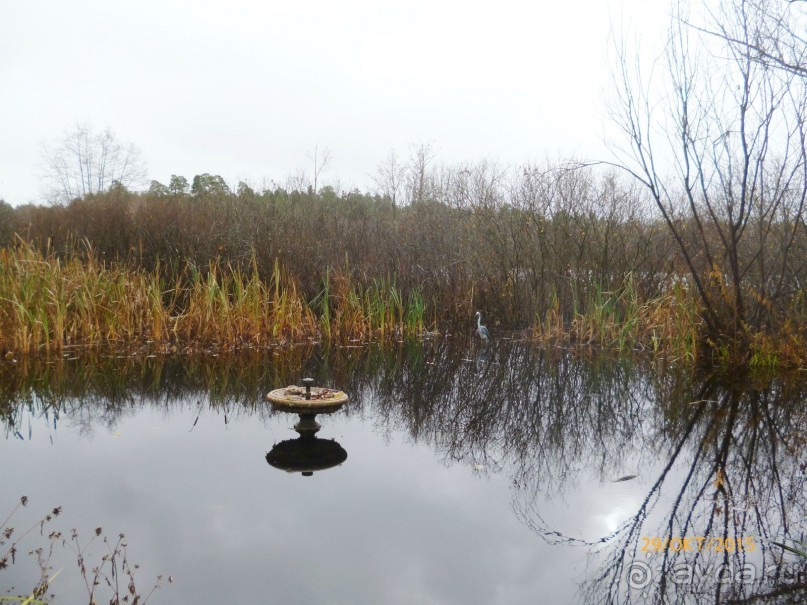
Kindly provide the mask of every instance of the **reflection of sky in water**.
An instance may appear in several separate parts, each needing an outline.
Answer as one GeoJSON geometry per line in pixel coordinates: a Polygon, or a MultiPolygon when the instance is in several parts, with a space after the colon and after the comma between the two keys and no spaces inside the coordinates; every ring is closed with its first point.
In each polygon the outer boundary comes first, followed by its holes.
{"type": "MultiPolygon", "coordinates": [[[[15,402],[5,414],[6,438],[0,442],[1,515],[23,494],[31,504],[14,515],[14,527],[28,527],[55,505],[65,510],[47,530],[78,528],[84,542],[100,524],[112,538],[123,530],[130,540],[130,561],[144,564],[136,577],[142,595],[159,572],[176,577],[175,585],[163,587],[151,603],[226,602],[428,603],[719,602],[713,579],[694,587],[663,582],[673,565],[714,566],[722,557],[714,553],[647,556],[640,548],[656,536],[753,536],[761,548],[731,557],[731,565],[781,563],[781,550],[771,544],[783,535],[798,536],[803,529],[806,455],[799,439],[806,424],[803,389],[778,383],[765,390],[741,390],[618,364],[587,363],[518,346],[498,346],[475,356],[433,343],[381,357],[371,354],[300,358],[297,362],[215,365],[215,360],[201,360],[195,370],[171,360],[127,368],[76,366],[74,374],[39,370],[32,416],[23,402],[31,395],[21,374],[0,375],[0,397],[15,402]],[[337,415],[320,417],[323,438],[335,438],[349,455],[342,466],[305,477],[271,468],[264,457],[274,444],[296,437],[293,414],[273,414],[258,402],[261,392],[293,382],[306,373],[347,391],[355,399],[337,415]],[[648,585],[627,588],[629,573],[637,562],[653,569],[648,585]],[[52,412],[38,398],[58,403],[60,419],[54,430],[52,412]]],[[[53,584],[59,603],[85,596],[74,561],[58,548],[52,569],[66,568],[53,584]]],[[[0,574],[0,589],[18,594],[34,585],[35,562],[24,559],[0,574]]],[[[731,596],[765,592],[773,585],[766,580],[750,587],[732,584],[731,596]]],[[[22,544],[21,553],[42,543],[36,531],[22,544]]],[[[100,544],[87,555],[90,566],[101,556],[100,544]]]]}
{"type": "MultiPolygon", "coordinates": [[[[77,526],[85,540],[99,524],[112,537],[122,530],[128,536],[130,560],[143,564],[137,575],[141,592],[158,572],[175,576],[175,584],[165,586],[152,598],[154,603],[224,602],[433,603],[522,603],[575,601],[575,589],[586,570],[584,549],[549,545],[522,524],[513,512],[509,468],[492,474],[464,462],[446,463],[429,446],[413,442],[409,435],[382,426],[366,411],[363,419],[341,415],[320,417],[323,437],[334,437],[349,453],[344,465],[307,478],[272,469],[263,458],[274,443],[292,437],[293,416],[282,413],[266,420],[243,413],[225,425],[221,413],[205,412],[191,432],[196,409],[189,405],[182,411],[145,408],[109,429],[94,425],[91,435],[82,434],[66,417],[49,441],[43,421],[34,420],[33,441],[2,440],[4,502],[11,503],[19,495],[29,495],[29,507],[17,515],[17,522],[58,504],[64,512],[52,525],[65,531],[77,526]]],[[[591,538],[605,534],[616,520],[622,520],[637,499],[638,484],[593,484],[589,494],[580,486],[545,506],[546,516],[571,532],[591,538]]],[[[83,594],[73,560],[53,584],[57,595],[83,594]]],[[[21,563],[0,575],[4,589],[21,572],[21,563]]]]}

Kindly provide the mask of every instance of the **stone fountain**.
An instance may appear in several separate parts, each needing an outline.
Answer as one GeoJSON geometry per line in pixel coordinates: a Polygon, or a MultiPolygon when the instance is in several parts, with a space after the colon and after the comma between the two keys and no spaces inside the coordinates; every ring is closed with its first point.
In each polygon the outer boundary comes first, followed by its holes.
{"type": "Polygon", "coordinates": [[[273,467],[290,472],[299,472],[306,476],[311,476],[314,471],[324,470],[343,463],[347,457],[347,452],[334,440],[321,439],[315,436],[322,426],[316,421],[316,415],[337,412],[349,399],[343,391],[313,386],[314,381],[311,377],[302,380],[304,387],[291,386],[274,390],[266,395],[267,400],[275,410],[298,414],[299,420],[294,426],[294,430],[298,432],[300,438],[283,441],[275,445],[266,456],[267,462],[273,467]]]}
{"type": "Polygon", "coordinates": [[[300,419],[293,427],[302,436],[314,436],[321,428],[314,417],[319,414],[328,414],[338,411],[348,400],[348,396],[342,391],[320,387],[313,387],[314,379],[310,378],[303,378],[303,387],[291,386],[274,390],[267,394],[266,398],[275,410],[298,414],[300,419]]]}

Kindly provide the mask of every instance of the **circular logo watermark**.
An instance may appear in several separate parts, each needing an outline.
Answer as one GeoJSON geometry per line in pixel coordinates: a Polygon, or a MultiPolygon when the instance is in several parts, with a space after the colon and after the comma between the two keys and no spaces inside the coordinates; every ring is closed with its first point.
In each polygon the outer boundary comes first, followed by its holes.
{"type": "Polygon", "coordinates": [[[636,589],[640,590],[645,588],[652,582],[653,576],[651,567],[647,563],[640,561],[634,561],[629,567],[627,576],[628,584],[631,589],[636,589]]]}

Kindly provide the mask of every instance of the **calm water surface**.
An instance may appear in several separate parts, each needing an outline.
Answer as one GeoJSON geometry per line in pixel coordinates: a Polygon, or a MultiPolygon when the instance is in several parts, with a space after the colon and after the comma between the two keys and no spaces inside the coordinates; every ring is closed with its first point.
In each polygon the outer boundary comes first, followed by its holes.
{"type": "MultiPolygon", "coordinates": [[[[0,572],[2,595],[28,594],[40,575],[35,548],[49,548],[48,533],[62,531],[46,564],[59,573],[51,587],[53,603],[89,602],[69,533],[76,528],[81,545],[89,543],[97,526],[113,541],[124,532],[138,592],[145,596],[160,573],[165,579],[149,603],[265,602],[270,603],[637,603],[806,602],[805,561],[771,543],[804,535],[807,426],[802,386],[778,382],[755,390],[692,380],[663,367],[643,367],[612,361],[583,361],[561,351],[543,351],[521,343],[499,341],[490,346],[436,341],[383,352],[363,349],[297,350],[251,358],[65,360],[27,364],[6,362],[0,370],[0,391],[5,437],[0,444],[1,518],[12,511],[22,495],[29,499],[6,523],[17,535],[36,525],[20,542],[13,563],[0,572]],[[295,438],[293,415],[273,412],[261,399],[268,390],[296,383],[305,375],[348,392],[352,400],[340,413],[320,417],[320,438],[337,442],[348,456],[341,465],[306,476],[270,467],[265,457],[276,444],[295,438]],[[63,510],[40,531],[38,521],[57,505],[63,510]]],[[[100,564],[105,544],[97,537],[83,552],[88,567],[100,564]]],[[[111,589],[101,583],[98,602],[110,602],[111,589]]],[[[14,537],[0,548],[5,555],[14,537]]]]}

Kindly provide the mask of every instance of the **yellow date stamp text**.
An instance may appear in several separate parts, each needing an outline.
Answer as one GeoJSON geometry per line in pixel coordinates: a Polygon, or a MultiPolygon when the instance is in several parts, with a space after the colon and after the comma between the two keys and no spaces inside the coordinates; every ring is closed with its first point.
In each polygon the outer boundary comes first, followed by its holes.
{"type": "Polygon", "coordinates": [[[658,536],[650,537],[646,536],[641,538],[641,552],[658,553],[666,551],[677,552],[714,552],[718,553],[747,552],[752,552],[756,549],[755,536],[737,537],[684,536],[680,537],[664,537],[658,536]]]}

